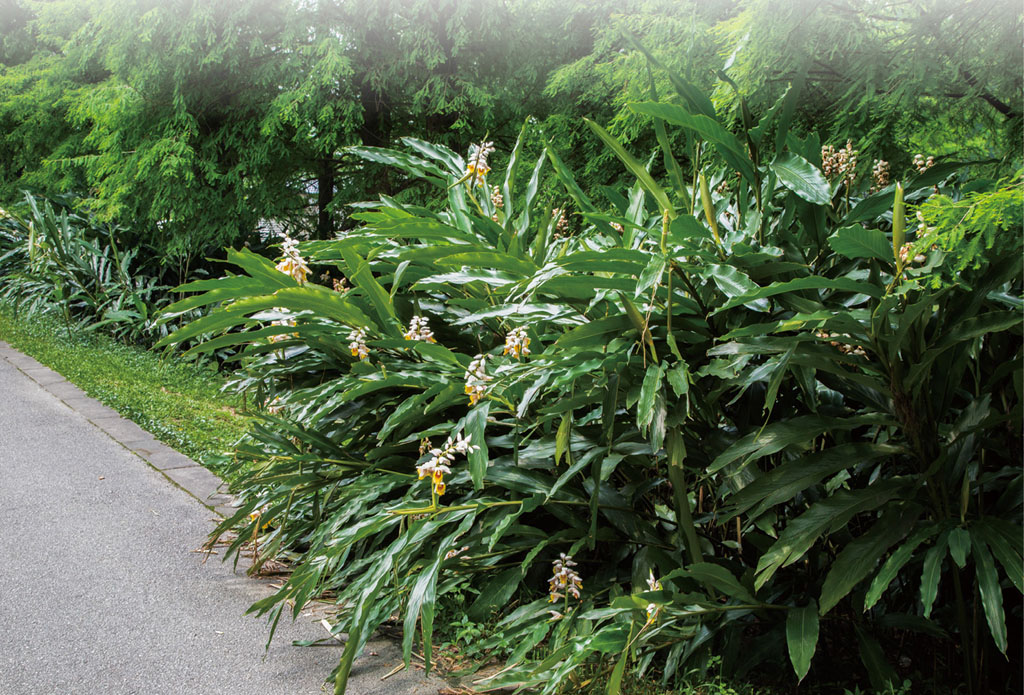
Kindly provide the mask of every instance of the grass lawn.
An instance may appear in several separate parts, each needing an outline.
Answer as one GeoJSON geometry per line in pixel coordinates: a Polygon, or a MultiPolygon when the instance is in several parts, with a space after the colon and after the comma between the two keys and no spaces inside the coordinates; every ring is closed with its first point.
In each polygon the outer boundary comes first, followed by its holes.
{"type": "MultiPolygon", "coordinates": [[[[241,397],[220,392],[224,380],[212,370],[138,347],[125,345],[102,335],[72,329],[71,334],[59,320],[49,317],[15,315],[8,307],[0,306],[0,339],[61,374],[93,397],[140,425],[166,444],[200,462],[231,449],[248,428],[250,419],[244,412],[241,397]]],[[[230,480],[232,472],[210,460],[210,469],[230,480]]]]}

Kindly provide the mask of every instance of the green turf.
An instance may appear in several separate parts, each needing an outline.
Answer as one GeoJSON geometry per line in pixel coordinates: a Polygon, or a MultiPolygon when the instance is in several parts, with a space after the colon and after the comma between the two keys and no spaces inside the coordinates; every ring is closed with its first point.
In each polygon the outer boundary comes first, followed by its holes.
{"type": "MultiPolygon", "coordinates": [[[[61,374],[88,394],[134,421],[166,444],[200,462],[231,449],[248,428],[250,420],[243,412],[242,398],[222,392],[223,380],[214,370],[138,347],[125,345],[105,336],[66,328],[61,322],[49,317],[14,315],[8,307],[0,306],[0,339],[61,374]]],[[[233,472],[211,461],[209,468],[230,480],[233,472]]]]}

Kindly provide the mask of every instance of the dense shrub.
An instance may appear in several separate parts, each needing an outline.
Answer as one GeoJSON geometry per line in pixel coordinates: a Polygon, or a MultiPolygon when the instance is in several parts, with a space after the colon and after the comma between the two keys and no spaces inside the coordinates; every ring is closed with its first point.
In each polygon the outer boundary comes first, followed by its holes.
{"type": "MultiPolygon", "coordinates": [[[[418,625],[427,664],[439,601],[454,592],[477,596],[467,614],[494,627],[482,647],[501,647],[508,666],[488,684],[521,683],[550,693],[583,663],[596,664],[614,694],[626,670],[658,675],[666,682],[720,654],[726,673],[785,679],[779,665],[790,662],[801,680],[814,662],[818,679],[851,669],[849,635],[875,688],[894,681],[905,635],[928,641],[940,669],[983,689],[1005,655],[1019,649],[1021,578],[1021,283],[1019,218],[987,222],[1008,246],[975,245],[980,265],[951,263],[942,240],[979,234],[928,202],[920,236],[906,229],[906,208],[938,192],[958,205],[957,164],[940,163],[875,191],[832,162],[822,171],[822,142],[789,134],[785,102],[735,136],[723,126],[709,99],[675,77],[681,104],[641,103],[631,108],[651,118],[663,147],[671,123],[698,165],[685,172],[669,149],[662,150],[668,189],[599,125],[590,126],[638,180],[629,191],[609,191],[607,207],[588,198],[551,150],[530,164],[517,144],[505,175],[488,178],[477,148],[467,160],[444,147],[406,138],[407,152],[362,147],[356,152],[433,182],[447,203],[439,214],[386,199],[358,215],[365,225],[336,240],[285,246],[279,265],[245,250],[228,253],[239,274],[182,286],[194,294],[168,308],[167,319],[203,306],[216,308],[163,341],[169,346],[221,331],[194,352],[242,344],[240,385],[260,393],[272,410],[235,455],[256,467],[243,483],[244,504],[218,531],[238,530],[233,551],[260,535],[261,562],[287,551],[297,562],[282,589],[252,608],[277,617],[324,593],[337,599],[336,630],[349,636],[334,682],[343,693],[352,661],[374,628],[398,613],[408,662],[418,625]],[[547,163],[564,185],[564,209],[551,209],[536,184],[547,163]],[[336,272],[336,290],[312,282],[324,266],[336,272]]],[[[1000,195],[1020,195],[1017,180],[1005,184],[1000,195]]]]}
{"type": "Polygon", "coordinates": [[[151,336],[154,328],[152,319],[157,310],[168,303],[167,286],[161,285],[153,268],[154,258],[137,259],[142,247],[120,249],[117,241],[118,227],[98,224],[86,217],[26,193],[24,206],[26,216],[5,211],[0,217],[0,297],[16,311],[59,315],[69,326],[72,322],[90,330],[102,330],[127,342],[140,342],[151,336]]]}

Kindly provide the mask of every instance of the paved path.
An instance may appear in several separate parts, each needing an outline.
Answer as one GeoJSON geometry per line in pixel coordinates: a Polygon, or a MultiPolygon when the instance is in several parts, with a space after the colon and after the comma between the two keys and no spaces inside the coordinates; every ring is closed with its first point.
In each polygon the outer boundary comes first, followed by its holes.
{"type": "MultiPolygon", "coordinates": [[[[232,571],[230,564],[195,553],[214,526],[214,509],[228,500],[216,495],[204,505],[170,479],[204,496],[216,490],[216,478],[91,399],[57,375],[0,342],[0,695],[294,695],[323,692],[323,680],[341,656],[339,647],[295,648],[291,640],[320,639],[327,634],[315,618],[304,616],[294,623],[283,617],[269,652],[263,652],[269,628],[264,620],[242,615],[251,603],[269,593],[267,583],[232,571]]],[[[433,678],[425,682],[421,671],[403,672],[382,682],[380,678],[401,660],[392,643],[375,640],[354,667],[350,695],[433,695],[445,684],[433,678]]]]}

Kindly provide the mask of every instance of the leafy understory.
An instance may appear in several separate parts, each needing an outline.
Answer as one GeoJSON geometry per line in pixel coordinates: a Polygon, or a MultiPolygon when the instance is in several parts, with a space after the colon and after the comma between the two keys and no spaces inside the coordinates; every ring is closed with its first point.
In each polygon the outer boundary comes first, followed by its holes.
{"type": "MultiPolygon", "coordinates": [[[[609,694],[619,693],[627,673],[672,684],[720,659],[725,673],[774,679],[828,678],[827,662],[848,658],[853,633],[861,672],[876,690],[899,686],[903,637],[929,640],[972,689],[984,688],[983,664],[1013,652],[1007,616],[1019,614],[1022,585],[1020,512],[1021,286],[1019,217],[983,213],[954,224],[934,189],[957,205],[959,163],[922,166],[870,191],[843,168],[822,170],[822,142],[789,131],[792,93],[734,135],[703,93],[673,74],[674,99],[633,105],[654,123],[666,185],[601,125],[589,126],[637,180],[600,203],[583,191],[553,145],[527,157],[525,128],[503,173],[490,171],[483,143],[466,158],[441,145],[404,137],[402,149],[359,147],[350,152],[395,166],[434,185],[439,204],[429,209],[386,198],[356,214],[362,225],[334,240],[285,245],[278,264],[246,250],[228,252],[233,274],[181,286],[188,296],[166,309],[167,322],[199,308],[210,312],[161,341],[200,353],[237,348],[238,383],[272,407],[236,455],[253,469],[242,481],[247,501],[218,531],[261,536],[262,559],[287,550],[300,558],[283,588],[251,609],[276,619],[326,591],[337,597],[336,630],[350,636],[332,680],[344,693],[351,664],[373,629],[394,614],[402,616],[406,664],[417,641],[429,665],[439,608],[454,593],[473,597],[464,614],[494,627],[474,645],[501,655],[504,667],[483,682],[551,693],[590,668],[609,694]],[[537,184],[547,168],[562,186],[557,210],[537,184]],[[306,267],[342,275],[347,282],[322,287],[306,267]],[[909,214],[922,204],[922,227],[907,224],[909,214]]],[[[1020,193],[1016,177],[973,205],[995,209],[1020,193]]]]}

